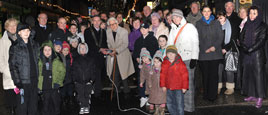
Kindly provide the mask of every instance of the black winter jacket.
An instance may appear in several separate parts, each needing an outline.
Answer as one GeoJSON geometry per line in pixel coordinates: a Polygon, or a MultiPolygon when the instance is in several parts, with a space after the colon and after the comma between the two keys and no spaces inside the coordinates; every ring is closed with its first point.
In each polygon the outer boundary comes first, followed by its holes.
{"type": "Polygon", "coordinates": [[[48,37],[52,30],[52,28],[51,27],[47,25],[46,28],[46,29],[41,28],[40,25],[35,25],[37,26],[33,27],[33,31],[34,29],[36,33],[35,36],[35,41],[39,43],[39,45],[42,45],[43,42],[49,39],[48,38],[48,37]]]}
{"type": "MultiPolygon", "coordinates": [[[[17,35],[18,38],[15,44],[11,46],[9,53],[10,57],[9,58],[9,65],[12,78],[14,82],[14,84],[29,84],[31,83],[30,66],[30,59],[28,50],[27,45],[19,35],[17,35]]],[[[33,53],[33,57],[37,73],[37,75],[31,75],[36,77],[37,78],[39,74],[38,71],[38,63],[39,47],[38,43],[33,40],[34,35],[32,34],[31,34],[28,42],[31,42],[33,53]]]]}
{"type": "Polygon", "coordinates": [[[57,28],[56,30],[52,31],[49,35],[49,40],[50,40],[54,43],[55,40],[58,40],[62,42],[65,41],[67,41],[67,37],[71,35],[71,34],[66,28],[66,32],[65,32],[61,29],[57,28]]]}

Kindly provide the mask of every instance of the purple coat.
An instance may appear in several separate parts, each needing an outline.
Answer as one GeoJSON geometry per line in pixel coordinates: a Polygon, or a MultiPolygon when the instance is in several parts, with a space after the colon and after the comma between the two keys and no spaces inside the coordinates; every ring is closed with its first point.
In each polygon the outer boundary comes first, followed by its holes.
{"type": "Polygon", "coordinates": [[[134,48],[135,41],[141,36],[141,34],[140,29],[133,29],[133,31],[129,34],[128,39],[129,39],[129,43],[128,47],[131,52],[133,52],[134,48]]]}

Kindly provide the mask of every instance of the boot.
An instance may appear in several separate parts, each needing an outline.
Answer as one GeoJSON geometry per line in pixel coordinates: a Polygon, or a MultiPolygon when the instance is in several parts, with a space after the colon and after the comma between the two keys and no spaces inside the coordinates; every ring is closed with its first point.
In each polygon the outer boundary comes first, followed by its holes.
{"type": "Polygon", "coordinates": [[[256,105],[255,107],[257,108],[261,108],[262,107],[262,103],[263,99],[261,98],[257,98],[256,105]]]}
{"type": "Polygon", "coordinates": [[[258,100],[254,97],[250,96],[251,97],[244,98],[244,101],[248,102],[252,101],[256,101],[258,100]]]}
{"type": "Polygon", "coordinates": [[[229,95],[233,94],[234,92],[234,83],[228,83],[227,81],[226,86],[227,89],[224,93],[224,94],[229,95]]]}
{"type": "Polygon", "coordinates": [[[159,115],[159,107],[155,107],[155,111],[153,115],[159,115]]]}
{"type": "Polygon", "coordinates": [[[218,94],[220,94],[222,86],[222,85],[221,81],[219,84],[218,82],[218,94]]]}
{"type": "Polygon", "coordinates": [[[159,112],[160,114],[158,115],[165,115],[165,107],[159,107],[159,112]]]}

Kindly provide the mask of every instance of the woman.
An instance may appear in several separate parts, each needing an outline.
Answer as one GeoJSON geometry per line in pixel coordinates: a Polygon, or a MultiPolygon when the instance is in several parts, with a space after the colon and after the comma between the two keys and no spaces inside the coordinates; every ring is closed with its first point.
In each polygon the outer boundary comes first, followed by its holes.
{"type": "Polygon", "coordinates": [[[154,36],[158,39],[160,35],[164,35],[168,36],[169,35],[169,31],[168,26],[167,28],[163,22],[161,22],[161,18],[159,14],[155,12],[151,14],[151,20],[152,24],[149,29],[149,31],[150,31],[154,32],[154,36]]]}
{"type": "Polygon", "coordinates": [[[199,44],[200,50],[199,55],[200,67],[202,72],[204,89],[203,98],[210,101],[214,101],[215,100],[217,96],[218,82],[218,70],[219,64],[221,59],[223,59],[222,50],[223,34],[223,32],[220,24],[219,21],[215,20],[215,16],[211,15],[212,11],[211,10],[208,6],[204,6],[203,10],[202,11],[202,18],[196,23],[196,27],[198,31],[199,35],[199,44]]]}
{"type": "Polygon", "coordinates": [[[132,31],[128,36],[129,42],[128,47],[131,53],[132,52],[134,51],[134,45],[136,40],[141,36],[140,27],[141,25],[140,18],[134,18],[133,21],[133,27],[132,31]]]}
{"type": "Polygon", "coordinates": [[[262,21],[262,14],[259,8],[255,6],[253,6],[249,8],[249,14],[248,19],[241,33],[240,38],[240,44],[242,48],[242,62],[241,62],[243,70],[242,71],[242,78],[243,76],[242,87],[243,93],[250,97],[248,97],[243,100],[248,101],[256,101],[256,105],[254,106],[259,109],[262,105],[262,99],[266,97],[265,89],[266,91],[265,84],[265,60],[266,62],[265,55],[265,42],[267,35],[266,30],[267,32],[267,25],[263,22],[262,21]]]}
{"type": "Polygon", "coordinates": [[[239,27],[240,27],[240,31],[241,33],[244,26],[247,21],[248,18],[247,17],[248,12],[247,14],[247,8],[245,7],[240,7],[239,10],[239,16],[242,20],[242,21],[239,27]]]}
{"type": "Polygon", "coordinates": [[[5,92],[6,101],[7,107],[9,111],[11,114],[15,114],[16,100],[16,95],[14,91],[14,88],[16,88],[12,79],[11,76],[8,62],[9,58],[9,49],[12,44],[17,40],[16,31],[17,26],[18,22],[16,19],[13,18],[9,18],[5,23],[5,27],[6,31],[5,31],[3,36],[0,40],[0,73],[3,73],[3,88],[5,92]]]}

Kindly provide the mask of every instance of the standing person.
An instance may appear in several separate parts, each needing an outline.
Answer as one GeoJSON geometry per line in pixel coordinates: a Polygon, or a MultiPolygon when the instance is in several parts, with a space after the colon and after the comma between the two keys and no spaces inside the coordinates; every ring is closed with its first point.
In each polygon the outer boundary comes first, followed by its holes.
{"type": "Polygon", "coordinates": [[[95,80],[97,79],[96,72],[96,65],[93,58],[87,55],[88,51],[89,51],[88,47],[86,43],[80,43],[78,47],[78,50],[79,56],[75,59],[71,68],[71,71],[72,75],[71,75],[75,85],[75,89],[77,92],[77,99],[79,103],[80,107],[80,111],[79,114],[86,114],[90,113],[91,96],[93,89],[93,85],[97,82],[99,82],[95,80]]]}
{"type": "Polygon", "coordinates": [[[137,17],[133,19],[133,25],[134,29],[133,27],[132,31],[128,36],[129,40],[129,44],[128,47],[131,53],[132,52],[134,51],[134,45],[137,39],[141,36],[140,27],[141,25],[140,18],[137,18],[137,17]]]}
{"type": "Polygon", "coordinates": [[[151,24],[151,17],[152,9],[148,6],[144,6],[143,9],[143,19],[142,17],[143,23],[145,23],[151,24]]]}
{"type": "Polygon", "coordinates": [[[192,25],[196,25],[196,22],[202,18],[202,15],[200,11],[200,4],[196,2],[192,2],[190,6],[191,10],[191,12],[187,15],[186,19],[188,22],[194,24],[192,25]]]}
{"type": "Polygon", "coordinates": [[[0,40],[0,73],[2,73],[3,77],[3,87],[4,91],[5,103],[7,106],[8,112],[13,115],[15,115],[15,108],[17,104],[16,98],[16,94],[14,90],[15,88],[17,89],[11,76],[8,60],[9,60],[9,52],[11,45],[15,43],[17,39],[16,32],[18,21],[12,17],[5,22],[5,31],[3,36],[0,40]]]}
{"type": "Polygon", "coordinates": [[[182,60],[182,59],[178,53],[177,48],[174,45],[168,46],[166,50],[166,54],[167,56],[165,57],[161,67],[160,78],[160,87],[162,87],[163,91],[168,93],[165,95],[167,96],[166,100],[167,102],[167,106],[168,110],[171,115],[184,115],[184,95],[189,87],[188,75],[188,71],[186,67],[186,66],[182,60]]]}
{"type": "Polygon", "coordinates": [[[246,22],[247,22],[248,16],[247,8],[245,7],[240,7],[239,10],[239,16],[242,20],[239,26],[240,30],[240,32],[242,32],[242,28],[243,29],[246,22]]]}
{"type": "Polygon", "coordinates": [[[203,16],[202,17],[198,22],[197,20],[196,27],[197,28],[199,35],[199,49],[200,47],[199,58],[200,68],[202,73],[203,79],[203,89],[204,87],[203,99],[211,101],[213,101],[217,98],[218,82],[218,69],[220,61],[223,57],[222,50],[222,46],[224,35],[220,24],[219,21],[215,20],[215,16],[211,15],[212,11],[211,10],[208,6],[204,6],[203,10],[202,11],[203,16]]]}
{"type": "Polygon", "coordinates": [[[183,61],[186,65],[189,75],[189,89],[185,94],[184,102],[185,106],[185,111],[192,112],[195,110],[194,97],[195,90],[194,81],[194,76],[195,66],[196,66],[199,55],[199,45],[198,34],[197,30],[193,24],[189,23],[188,24],[183,16],[183,12],[181,10],[175,9],[172,14],[172,20],[173,22],[171,26],[172,27],[169,36],[168,45],[175,45],[178,51],[178,53],[181,57],[183,61]]]}
{"type": "Polygon", "coordinates": [[[94,8],[94,9],[91,10],[91,16],[93,17],[97,15],[99,15],[99,11],[98,10],[94,8]]]}
{"type": "Polygon", "coordinates": [[[43,115],[59,115],[61,110],[60,111],[61,105],[61,98],[59,88],[63,86],[63,82],[65,77],[66,70],[63,63],[60,61],[60,57],[58,57],[55,53],[53,49],[53,45],[51,41],[48,40],[44,42],[43,43],[40,50],[40,55],[38,64],[39,68],[38,87],[39,93],[42,92],[41,94],[43,98],[42,100],[43,102],[43,107],[42,111],[43,115]]]}
{"type": "MultiPolygon", "coordinates": [[[[85,30],[85,43],[87,43],[88,44],[90,53],[87,55],[89,55],[95,58],[96,61],[95,62],[97,66],[98,74],[97,79],[100,80],[106,78],[106,71],[105,60],[104,55],[107,55],[107,47],[108,49],[107,42],[107,37],[106,32],[105,30],[100,28],[100,25],[101,21],[99,16],[94,16],[92,19],[93,26],[85,30]]],[[[101,84],[94,84],[96,85],[95,89],[96,88],[95,96],[97,96],[101,95],[101,84]]],[[[100,83],[102,82],[97,82],[100,83]]]]}
{"type": "Polygon", "coordinates": [[[116,14],[114,10],[110,10],[109,13],[109,18],[114,17],[115,19],[116,15],[116,14]]]}
{"type": "Polygon", "coordinates": [[[54,43],[55,40],[58,40],[62,42],[65,41],[67,41],[67,37],[70,35],[70,31],[69,33],[68,29],[66,29],[66,19],[62,17],[61,16],[58,20],[57,25],[57,29],[56,29],[50,33],[48,37],[49,39],[50,40],[54,43]]]}
{"type": "Polygon", "coordinates": [[[17,99],[18,103],[17,104],[16,113],[22,115],[36,115],[37,113],[37,105],[38,96],[37,94],[38,90],[37,86],[38,80],[38,63],[39,45],[33,39],[34,36],[30,29],[30,25],[20,23],[17,27],[17,42],[10,49],[9,53],[10,57],[9,60],[9,64],[12,80],[13,78],[14,83],[20,90],[20,95],[17,95],[17,99]]]}
{"type": "Polygon", "coordinates": [[[152,13],[151,16],[151,21],[152,25],[150,26],[149,31],[155,32],[154,33],[154,35],[156,39],[158,39],[160,35],[164,35],[168,36],[169,35],[169,31],[168,27],[166,27],[164,23],[163,23],[159,14],[157,13],[152,13]]]}
{"type": "Polygon", "coordinates": [[[118,22],[120,27],[125,28],[128,32],[129,34],[131,31],[129,25],[123,21],[123,14],[122,13],[118,13],[116,16],[116,18],[118,22]]]}
{"type": "Polygon", "coordinates": [[[48,37],[52,30],[52,28],[48,25],[47,24],[48,17],[47,14],[43,13],[40,13],[38,16],[37,21],[38,19],[39,24],[33,27],[33,31],[34,29],[36,33],[35,36],[36,34],[35,38],[35,42],[36,40],[39,44],[40,46],[44,41],[48,40],[48,37]]]}
{"type": "Polygon", "coordinates": [[[108,19],[108,17],[106,13],[104,12],[103,11],[100,15],[101,20],[104,20],[106,22],[108,19]]]}
{"type": "MultiPolygon", "coordinates": [[[[69,30],[71,34],[69,34],[68,38],[67,36],[67,41],[70,41],[70,39],[78,39],[80,44],[82,41],[83,43],[82,39],[78,36],[78,26],[74,24],[72,24],[69,26],[69,30]]],[[[63,42],[63,41],[62,40],[62,42],[63,42]]]]}
{"type": "Polygon", "coordinates": [[[117,20],[114,18],[109,18],[108,21],[108,25],[111,27],[107,29],[107,42],[109,50],[112,51],[107,58],[107,75],[112,78],[114,78],[114,81],[117,88],[119,89],[120,85],[120,81],[122,81],[124,90],[124,93],[128,95],[128,94],[130,91],[127,81],[128,76],[129,76],[135,72],[132,60],[131,55],[127,47],[128,47],[128,35],[127,30],[119,26],[117,20]]]}
{"type": "Polygon", "coordinates": [[[243,93],[250,97],[248,97],[243,100],[248,101],[256,101],[256,103],[255,107],[258,108],[262,107],[262,102],[263,100],[266,96],[265,65],[266,60],[265,57],[265,45],[267,38],[267,26],[262,20],[262,14],[261,10],[257,7],[252,5],[249,9],[249,13],[248,20],[245,25],[241,33],[240,38],[240,44],[242,48],[242,68],[243,68],[242,73],[243,77],[242,86],[243,93]]]}
{"type": "Polygon", "coordinates": [[[81,32],[76,35],[81,39],[82,44],[83,43],[85,43],[85,41],[84,34],[86,29],[88,28],[86,24],[82,23],[81,24],[80,28],[81,32]]]}
{"type": "Polygon", "coordinates": [[[158,39],[159,51],[161,52],[163,57],[167,56],[166,55],[165,52],[166,54],[166,50],[168,39],[169,38],[165,35],[160,35],[158,39]]]}

